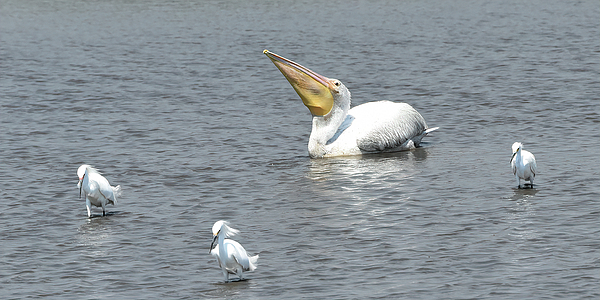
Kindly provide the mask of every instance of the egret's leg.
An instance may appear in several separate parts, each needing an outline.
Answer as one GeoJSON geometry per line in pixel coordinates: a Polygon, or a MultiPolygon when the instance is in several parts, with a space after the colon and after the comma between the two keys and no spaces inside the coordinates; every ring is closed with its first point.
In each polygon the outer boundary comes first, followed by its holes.
{"type": "Polygon", "coordinates": [[[236,272],[240,280],[243,280],[243,269],[242,267],[238,267],[236,272]]]}
{"type": "Polygon", "coordinates": [[[532,189],[533,187],[534,178],[533,174],[530,178],[530,183],[532,189]]]}
{"type": "Polygon", "coordinates": [[[514,175],[516,176],[516,180],[518,188],[520,188],[520,179],[518,175],[514,175]]]}
{"type": "Polygon", "coordinates": [[[222,269],[224,278],[227,283],[229,280],[229,273],[226,271],[228,270],[222,269]]]}
{"type": "Polygon", "coordinates": [[[88,218],[91,218],[91,212],[90,208],[91,204],[89,199],[88,199],[86,195],[86,206],[87,210],[88,218]]]}
{"type": "Polygon", "coordinates": [[[102,212],[104,217],[106,215],[105,210],[105,204],[106,203],[102,202],[102,212]]]}

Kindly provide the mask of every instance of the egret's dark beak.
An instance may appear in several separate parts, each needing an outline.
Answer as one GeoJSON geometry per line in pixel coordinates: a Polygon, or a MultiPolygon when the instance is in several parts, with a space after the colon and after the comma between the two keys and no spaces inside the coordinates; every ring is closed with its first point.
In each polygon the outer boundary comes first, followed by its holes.
{"type": "Polygon", "coordinates": [[[82,191],[83,179],[85,178],[85,173],[79,183],[80,191],[80,196],[79,196],[81,199],[82,191]]]}
{"type": "Polygon", "coordinates": [[[219,235],[215,235],[212,242],[209,250],[209,254],[210,254],[217,242],[218,236],[219,235]]]}
{"type": "Polygon", "coordinates": [[[512,163],[512,161],[519,150],[517,149],[518,150],[514,152],[511,158],[510,162],[512,163]]]}

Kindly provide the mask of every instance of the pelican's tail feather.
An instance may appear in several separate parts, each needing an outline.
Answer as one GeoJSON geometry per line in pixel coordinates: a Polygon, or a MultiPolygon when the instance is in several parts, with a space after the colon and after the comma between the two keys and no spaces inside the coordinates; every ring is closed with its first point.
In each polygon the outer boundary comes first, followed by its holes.
{"type": "Polygon", "coordinates": [[[251,271],[255,270],[257,266],[257,262],[259,257],[259,255],[254,255],[256,256],[249,257],[249,271],[251,271]]]}
{"type": "Polygon", "coordinates": [[[439,127],[435,127],[433,128],[429,128],[425,130],[425,135],[429,134],[429,133],[434,131],[438,129],[439,129],[439,127]]]}

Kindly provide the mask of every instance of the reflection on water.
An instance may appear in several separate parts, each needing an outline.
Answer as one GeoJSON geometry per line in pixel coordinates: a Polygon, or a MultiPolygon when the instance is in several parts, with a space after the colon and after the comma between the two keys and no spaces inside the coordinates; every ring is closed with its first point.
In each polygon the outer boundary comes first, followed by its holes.
{"type": "Polygon", "coordinates": [[[208,296],[215,297],[222,299],[236,299],[240,297],[246,291],[250,288],[252,288],[257,285],[252,280],[247,278],[243,280],[235,280],[226,282],[224,281],[216,282],[211,285],[215,288],[208,292],[208,296]]]}
{"type": "Polygon", "coordinates": [[[107,217],[95,217],[86,219],[83,224],[79,226],[77,239],[78,241],[78,246],[83,246],[88,248],[88,255],[92,257],[106,256],[106,247],[102,247],[107,243],[112,241],[113,232],[112,225],[114,222],[107,217]]]}
{"type": "Polygon", "coordinates": [[[598,62],[598,5],[593,1],[487,1],[476,6],[470,1],[352,1],[352,5],[319,6],[317,1],[247,1],[49,1],[33,6],[30,1],[4,0],[0,20],[0,195],[6,204],[0,212],[0,299],[46,298],[185,299],[227,298],[250,299],[326,298],[438,299],[443,298],[523,298],[598,299],[598,184],[597,133],[599,93],[598,62]],[[309,112],[262,51],[265,47],[315,66],[315,71],[340,78],[351,89],[355,105],[382,99],[411,103],[431,125],[442,127],[416,150],[395,153],[311,160],[305,151],[311,128],[309,112]],[[224,284],[214,258],[207,254],[209,227],[222,217],[243,230],[238,240],[262,258],[250,281],[224,284]],[[107,217],[86,218],[85,206],[73,184],[73,172],[82,162],[95,162],[128,190],[118,207],[109,206],[107,217]],[[516,189],[505,152],[515,140],[526,141],[546,168],[536,189],[516,189]],[[331,30],[297,30],[300,23],[331,30]]]}
{"type": "Polygon", "coordinates": [[[343,176],[356,182],[380,179],[392,174],[396,177],[410,177],[417,171],[416,162],[425,160],[428,154],[427,149],[419,148],[414,150],[389,153],[331,158],[319,159],[314,159],[310,161],[309,171],[307,177],[316,181],[327,180],[339,176],[343,176]]]}
{"type": "Polygon", "coordinates": [[[514,193],[510,200],[514,201],[525,200],[531,198],[532,198],[538,193],[538,189],[534,188],[525,188],[527,189],[519,188],[514,188],[514,193]]]}
{"type": "Polygon", "coordinates": [[[413,178],[422,172],[418,164],[426,159],[429,150],[422,148],[415,150],[381,154],[320,159],[312,159],[309,163],[309,169],[306,177],[312,180],[311,193],[315,199],[342,199],[336,204],[352,207],[350,211],[358,217],[370,216],[374,218],[385,215],[393,211],[401,211],[402,203],[409,199],[409,193],[414,189],[413,178]]]}
{"type": "Polygon", "coordinates": [[[508,221],[510,225],[510,235],[522,239],[528,240],[537,238],[539,235],[536,230],[536,226],[533,226],[534,220],[536,216],[536,212],[532,201],[535,195],[539,191],[536,189],[524,189],[514,188],[514,193],[510,200],[515,201],[513,206],[509,207],[509,212],[508,221]]]}

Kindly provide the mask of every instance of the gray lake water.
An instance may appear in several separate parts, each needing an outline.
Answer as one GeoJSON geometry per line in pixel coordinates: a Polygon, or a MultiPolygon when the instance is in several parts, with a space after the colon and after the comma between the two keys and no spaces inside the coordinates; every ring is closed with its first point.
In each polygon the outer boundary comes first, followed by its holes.
{"type": "Polygon", "coordinates": [[[105,299],[598,299],[600,295],[600,8],[598,1],[225,1],[36,1],[2,0],[0,4],[0,299],[105,299]],[[412,104],[432,126],[441,128],[425,139],[421,149],[393,154],[311,160],[306,150],[312,117],[290,85],[261,50],[268,49],[300,63],[325,76],[341,79],[353,94],[353,104],[386,99],[412,104]],[[214,258],[208,254],[212,224],[223,218],[242,233],[235,237],[251,253],[260,255],[258,269],[245,281],[225,283],[214,258]],[[76,169],[84,162],[98,167],[112,183],[123,187],[123,195],[105,218],[97,208],[90,220],[78,194],[76,169]],[[539,168],[534,189],[517,189],[510,167],[511,145],[518,140],[536,156],[539,168]]]}

